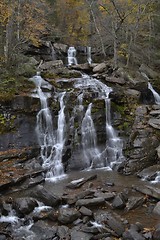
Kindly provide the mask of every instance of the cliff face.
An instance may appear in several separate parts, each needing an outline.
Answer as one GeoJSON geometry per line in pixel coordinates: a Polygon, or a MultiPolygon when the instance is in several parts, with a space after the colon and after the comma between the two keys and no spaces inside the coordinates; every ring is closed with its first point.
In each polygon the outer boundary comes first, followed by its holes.
{"type": "MultiPolygon", "coordinates": [[[[54,95],[58,92],[66,92],[65,115],[66,126],[65,131],[65,142],[62,156],[62,160],[66,171],[73,169],[83,169],[85,166],[81,162],[82,154],[82,149],[79,148],[81,136],[80,124],[82,121],[81,116],[75,118],[73,125],[71,127],[71,120],[74,113],[74,109],[77,98],[80,94],[80,89],[74,90],[74,84],[72,80],[74,76],[79,76],[79,70],[88,72],[95,77],[112,88],[112,92],[110,92],[111,106],[111,122],[118,135],[123,141],[123,153],[125,157],[125,161],[119,166],[118,171],[128,174],[133,174],[147,167],[159,163],[159,157],[156,149],[159,145],[159,126],[158,121],[160,114],[160,106],[154,104],[154,98],[152,93],[148,88],[148,81],[139,75],[139,78],[132,78],[122,69],[114,70],[109,63],[85,65],[70,66],[70,69],[64,67],[62,63],[57,65],[57,60],[54,64],[49,64],[49,69],[45,68],[42,72],[43,77],[53,86],[50,93],[52,97],[48,99],[48,104],[50,108],[54,124],[56,125],[60,108],[60,103],[55,99],[54,95]],[[72,77],[60,80],[58,76],[72,77]],[[75,131],[77,135],[75,139],[75,131]]],[[[8,159],[13,157],[13,151],[17,152],[17,158],[21,159],[31,159],[34,157],[39,158],[40,154],[40,148],[35,130],[37,122],[36,116],[41,108],[39,98],[32,97],[29,91],[26,95],[16,95],[12,100],[5,102],[1,102],[0,127],[0,147],[2,160],[8,159]]],[[[105,103],[103,99],[99,99],[98,93],[91,93],[89,90],[85,95],[83,101],[83,106],[86,110],[89,103],[92,99],[92,110],[91,112],[97,134],[97,144],[101,149],[106,143],[106,120],[105,103]]]]}
{"type": "Polygon", "coordinates": [[[1,117],[0,128],[1,132],[0,137],[0,150],[2,151],[6,151],[12,149],[20,149],[30,147],[37,147],[37,143],[35,130],[36,118],[36,113],[38,109],[39,102],[32,98],[28,96],[17,96],[11,100],[4,103],[1,103],[1,117]]]}

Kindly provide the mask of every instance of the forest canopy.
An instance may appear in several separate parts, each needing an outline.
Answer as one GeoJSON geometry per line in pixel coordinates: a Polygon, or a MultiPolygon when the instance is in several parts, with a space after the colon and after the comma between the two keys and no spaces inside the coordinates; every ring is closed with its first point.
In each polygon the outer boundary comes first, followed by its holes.
{"type": "Polygon", "coordinates": [[[39,0],[35,1],[29,0],[1,0],[0,5],[0,65],[9,65],[14,61],[18,61],[18,55],[24,53],[27,45],[32,44],[38,47],[42,40],[48,40],[52,42],[60,42],[68,45],[81,46],[91,46],[94,52],[101,54],[104,58],[113,56],[115,67],[119,60],[123,62],[128,66],[130,64],[138,64],[142,61],[151,65],[158,66],[160,53],[159,48],[160,31],[159,30],[160,22],[159,18],[160,10],[160,3],[156,0],[76,0],[39,0]]]}

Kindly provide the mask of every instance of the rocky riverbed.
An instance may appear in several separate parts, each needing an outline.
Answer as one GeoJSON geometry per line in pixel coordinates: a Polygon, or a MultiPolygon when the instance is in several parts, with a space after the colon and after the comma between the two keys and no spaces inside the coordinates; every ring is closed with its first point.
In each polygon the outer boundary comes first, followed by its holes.
{"type": "Polygon", "coordinates": [[[56,181],[44,181],[43,174],[39,172],[38,176],[31,176],[11,187],[5,190],[1,191],[1,196],[0,209],[1,213],[0,224],[0,239],[12,239],[16,240],[27,239],[31,240],[68,239],[76,240],[85,239],[122,239],[127,240],[131,239],[135,240],[152,239],[156,240],[160,239],[160,185],[159,183],[150,183],[135,176],[125,176],[115,172],[104,169],[100,170],[76,172],[63,176],[63,178],[56,181]],[[34,177],[40,180],[38,184],[32,185],[34,177]]]}

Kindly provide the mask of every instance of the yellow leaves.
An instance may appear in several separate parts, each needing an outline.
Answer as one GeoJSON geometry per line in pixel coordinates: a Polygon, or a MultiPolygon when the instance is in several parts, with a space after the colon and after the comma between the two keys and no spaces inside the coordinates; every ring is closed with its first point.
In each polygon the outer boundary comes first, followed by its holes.
{"type": "Polygon", "coordinates": [[[11,13],[11,9],[10,8],[6,2],[7,1],[2,0],[4,1],[1,1],[0,6],[0,23],[2,26],[6,26],[5,25],[8,21],[8,19],[11,13]]]}
{"type": "Polygon", "coordinates": [[[61,31],[63,32],[65,40],[66,41],[70,44],[74,44],[78,42],[83,45],[86,45],[87,41],[87,38],[89,34],[90,17],[88,9],[85,4],[86,4],[85,0],[76,0],[78,1],[73,0],[69,0],[63,1],[65,0],[58,0],[56,6],[58,19],[57,24],[65,23],[61,25],[61,31]]]}

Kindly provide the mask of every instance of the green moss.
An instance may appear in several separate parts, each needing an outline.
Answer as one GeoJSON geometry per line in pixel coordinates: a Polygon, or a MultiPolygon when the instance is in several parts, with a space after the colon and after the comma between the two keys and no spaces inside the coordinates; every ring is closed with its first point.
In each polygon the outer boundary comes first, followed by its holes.
{"type": "Polygon", "coordinates": [[[0,134],[6,133],[7,132],[11,130],[12,129],[14,129],[14,122],[16,118],[16,116],[14,115],[0,114],[0,134]]]}
{"type": "Polygon", "coordinates": [[[112,103],[112,107],[113,111],[119,113],[121,117],[120,118],[119,125],[117,127],[119,130],[125,132],[127,134],[129,134],[130,131],[134,121],[135,115],[135,110],[137,106],[134,102],[132,105],[130,101],[130,105],[129,102],[124,105],[118,105],[114,103],[112,103]]]}
{"type": "Polygon", "coordinates": [[[34,85],[32,82],[28,81],[28,79],[23,77],[15,77],[8,75],[4,76],[6,77],[1,76],[0,93],[0,101],[3,102],[9,101],[16,95],[25,94],[23,93],[30,92],[31,89],[33,89],[34,85]]]}
{"type": "Polygon", "coordinates": [[[57,74],[50,72],[43,72],[42,75],[42,77],[46,79],[50,79],[54,80],[54,79],[58,78],[57,74]]]}

